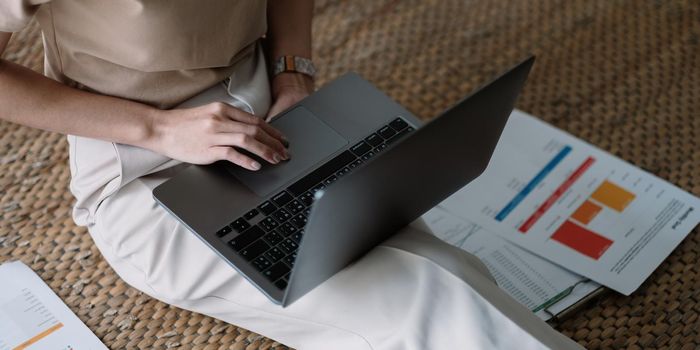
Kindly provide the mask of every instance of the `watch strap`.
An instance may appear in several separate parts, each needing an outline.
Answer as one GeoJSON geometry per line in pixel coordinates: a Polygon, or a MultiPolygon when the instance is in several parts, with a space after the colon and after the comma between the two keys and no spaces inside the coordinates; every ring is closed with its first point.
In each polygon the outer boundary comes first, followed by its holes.
{"type": "Polygon", "coordinates": [[[311,60],[307,58],[296,56],[289,55],[285,55],[278,58],[273,66],[273,76],[277,75],[284,72],[292,72],[304,74],[309,76],[313,78],[316,73],[316,69],[311,60]]]}

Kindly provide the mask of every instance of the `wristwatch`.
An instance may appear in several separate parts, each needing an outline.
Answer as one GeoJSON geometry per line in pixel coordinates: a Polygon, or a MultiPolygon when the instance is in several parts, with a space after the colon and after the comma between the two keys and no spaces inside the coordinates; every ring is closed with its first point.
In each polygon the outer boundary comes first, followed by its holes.
{"type": "Polygon", "coordinates": [[[288,55],[279,57],[274,63],[273,68],[273,76],[277,75],[284,72],[291,72],[300,73],[308,76],[313,79],[316,73],[316,69],[311,60],[307,58],[288,55]]]}

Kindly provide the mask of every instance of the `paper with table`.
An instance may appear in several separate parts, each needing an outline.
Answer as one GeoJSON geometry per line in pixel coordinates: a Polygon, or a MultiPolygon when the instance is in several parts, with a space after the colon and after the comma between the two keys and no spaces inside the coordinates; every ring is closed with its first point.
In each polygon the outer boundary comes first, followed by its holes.
{"type": "Polygon", "coordinates": [[[442,208],[565,268],[629,296],[638,287],[700,221],[700,200],[672,185],[531,116],[516,110],[512,114],[487,170],[477,179],[441,203],[442,208]]]}
{"type": "Polygon", "coordinates": [[[586,296],[598,289],[600,285],[526,251],[512,243],[470,221],[457,217],[439,205],[422,216],[429,229],[439,238],[478,257],[487,267],[499,286],[513,298],[535,313],[541,319],[546,320],[573,305],[586,296]]]}
{"type": "Polygon", "coordinates": [[[86,349],[107,349],[91,331],[80,321],[51,289],[28,267],[20,262],[10,262],[0,265],[0,280],[4,281],[3,286],[0,290],[0,350],[63,350],[86,349]]]}

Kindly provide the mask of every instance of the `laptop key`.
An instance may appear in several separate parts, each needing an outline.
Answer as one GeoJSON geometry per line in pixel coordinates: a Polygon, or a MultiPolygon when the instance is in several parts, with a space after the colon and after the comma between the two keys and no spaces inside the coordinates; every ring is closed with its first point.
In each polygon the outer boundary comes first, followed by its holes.
{"type": "Polygon", "coordinates": [[[285,207],[287,211],[294,215],[303,210],[306,207],[299,200],[295,199],[286,205],[285,207]]]}
{"type": "Polygon", "coordinates": [[[360,141],[360,142],[352,147],[351,146],[351,150],[357,157],[361,156],[372,148],[369,144],[363,141],[360,141]]]}
{"type": "Polygon", "coordinates": [[[253,261],[253,265],[261,272],[270,267],[272,264],[268,259],[263,256],[260,256],[253,261]]]}
{"type": "Polygon", "coordinates": [[[269,201],[267,201],[258,206],[258,208],[265,216],[269,215],[276,210],[276,206],[269,201]]]}
{"type": "Polygon", "coordinates": [[[399,131],[400,131],[409,126],[407,122],[406,122],[401,118],[400,117],[395,119],[391,122],[389,124],[394,130],[399,131]]]}
{"type": "Polygon", "coordinates": [[[259,224],[265,231],[266,232],[272,231],[274,229],[279,225],[277,221],[276,221],[271,217],[266,217],[266,218],[259,223],[259,224]]]}
{"type": "Polygon", "coordinates": [[[296,252],[292,252],[294,253],[290,254],[284,258],[284,262],[287,263],[288,266],[293,267],[295,262],[296,256],[296,252]]]}
{"type": "Polygon", "coordinates": [[[301,201],[305,206],[311,206],[313,203],[314,198],[314,194],[310,192],[306,192],[301,196],[299,198],[301,201]]]}
{"type": "Polygon", "coordinates": [[[404,136],[409,132],[413,130],[413,128],[409,127],[410,128],[406,128],[400,132],[395,135],[391,138],[387,140],[386,139],[386,144],[390,144],[393,143],[399,139],[404,136]]]}
{"type": "Polygon", "coordinates": [[[297,215],[293,217],[290,221],[292,224],[298,228],[304,228],[307,222],[307,219],[305,215],[301,214],[297,214],[297,215]]]}
{"type": "Polygon", "coordinates": [[[284,191],[283,191],[273,197],[272,200],[278,207],[282,207],[283,206],[292,200],[293,200],[293,198],[288,192],[284,191]]]}
{"type": "Polygon", "coordinates": [[[229,225],[235,230],[235,231],[240,233],[246,230],[252,226],[242,217],[237,219],[229,225]]]}
{"type": "Polygon", "coordinates": [[[295,226],[288,222],[284,222],[277,230],[279,233],[286,237],[294,233],[298,230],[295,226]]]}
{"type": "Polygon", "coordinates": [[[339,177],[341,177],[347,174],[351,170],[347,167],[344,167],[335,174],[339,177]]]}
{"type": "Polygon", "coordinates": [[[321,190],[325,189],[326,186],[322,183],[319,183],[310,190],[310,192],[315,194],[317,192],[321,190]]]}
{"type": "Polygon", "coordinates": [[[301,231],[300,231],[291,235],[290,238],[296,242],[298,244],[300,243],[302,238],[302,234],[301,231]]]}
{"type": "Polygon", "coordinates": [[[289,212],[282,208],[281,208],[274,213],[271,215],[279,222],[283,222],[287,220],[292,216],[289,212]]]}
{"type": "Polygon", "coordinates": [[[391,137],[396,134],[396,131],[388,125],[383,127],[378,131],[378,134],[382,136],[385,139],[387,139],[391,137]]]}
{"type": "Polygon", "coordinates": [[[284,258],[286,255],[283,251],[276,247],[273,247],[273,248],[266,252],[265,255],[272,263],[276,262],[284,258]]]}
{"type": "Polygon", "coordinates": [[[275,281],[275,286],[281,290],[285,290],[288,284],[287,280],[283,279],[281,279],[276,282],[275,281]]]}
{"type": "Polygon", "coordinates": [[[256,208],[252,209],[244,215],[244,217],[246,220],[250,220],[257,216],[257,215],[259,212],[256,208]]]}
{"type": "Polygon", "coordinates": [[[339,178],[335,175],[331,175],[329,178],[324,181],[325,186],[326,185],[329,185],[336,181],[339,178]]]}
{"type": "Polygon", "coordinates": [[[297,243],[288,238],[282,242],[277,246],[283,251],[288,254],[290,254],[296,251],[298,247],[297,243]]]}
{"type": "Polygon", "coordinates": [[[230,241],[229,241],[228,245],[234,249],[235,251],[239,251],[247,246],[257,239],[263,236],[265,233],[263,229],[256,225],[250,228],[230,241]]]}
{"type": "Polygon", "coordinates": [[[376,154],[372,151],[369,151],[362,156],[362,160],[366,161],[373,157],[376,154]]]}
{"type": "Polygon", "coordinates": [[[225,227],[219,230],[216,234],[218,237],[222,237],[231,232],[232,232],[232,228],[228,226],[225,226],[225,227]]]}
{"type": "Polygon", "coordinates": [[[372,147],[376,147],[378,145],[383,142],[383,141],[382,137],[381,137],[375,133],[373,133],[364,140],[372,146],[372,147]]]}
{"type": "Polygon", "coordinates": [[[277,231],[273,231],[268,233],[262,237],[271,245],[275,245],[282,241],[286,235],[284,236],[277,232],[277,231]]]}
{"type": "Polygon", "coordinates": [[[245,248],[239,251],[239,254],[244,258],[249,261],[254,259],[262,254],[271,247],[263,240],[257,240],[252,244],[245,248]]]}
{"type": "Polygon", "coordinates": [[[278,279],[283,276],[290,271],[290,269],[287,265],[282,262],[278,262],[268,269],[263,272],[263,276],[264,274],[270,281],[274,281],[278,279]]]}
{"type": "Polygon", "coordinates": [[[358,167],[361,163],[362,165],[362,160],[360,159],[358,159],[349,165],[350,170],[351,169],[354,169],[358,167]]]}

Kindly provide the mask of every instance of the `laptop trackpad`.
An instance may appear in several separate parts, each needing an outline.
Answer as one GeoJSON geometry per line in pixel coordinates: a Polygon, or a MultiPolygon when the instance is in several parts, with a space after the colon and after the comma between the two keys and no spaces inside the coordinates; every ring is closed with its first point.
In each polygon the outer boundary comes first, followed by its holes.
{"type": "Polygon", "coordinates": [[[257,171],[251,171],[229,163],[228,169],[234,176],[258,195],[262,197],[268,196],[288,181],[298,176],[319,162],[326,159],[348,143],[348,141],[302,106],[298,106],[272,122],[273,126],[282,132],[290,141],[289,152],[291,156],[291,160],[275,165],[262,161],[262,168],[257,171]]]}

